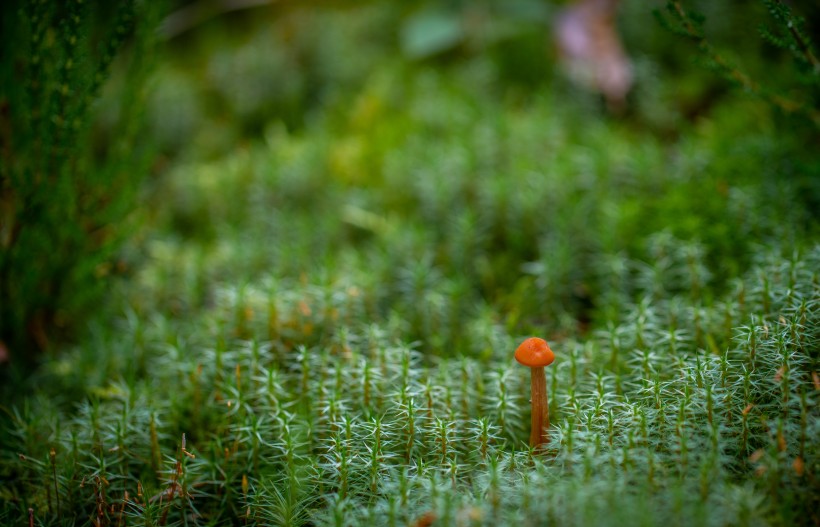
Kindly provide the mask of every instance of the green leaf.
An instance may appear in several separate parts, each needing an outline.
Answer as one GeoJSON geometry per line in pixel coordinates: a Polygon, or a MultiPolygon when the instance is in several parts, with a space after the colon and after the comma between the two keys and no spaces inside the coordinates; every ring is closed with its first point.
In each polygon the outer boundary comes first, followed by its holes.
{"type": "Polygon", "coordinates": [[[401,36],[401,46],[403,51],[408,57],[418,59],[426,58],[455,48],[464,38],[464,30],[458,13],[442,10],[424,10],[408,18],[402,29],[401,36]]]}

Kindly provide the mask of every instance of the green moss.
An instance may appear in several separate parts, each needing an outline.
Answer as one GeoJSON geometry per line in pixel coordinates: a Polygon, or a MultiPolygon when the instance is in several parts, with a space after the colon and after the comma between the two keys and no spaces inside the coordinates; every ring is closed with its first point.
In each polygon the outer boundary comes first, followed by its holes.
{"type": "MultiPolygon", "coordinates": [[[[118,280],[84,338],[43,362],[28,380],[4,385],[0,439],[0,520],[25,525],[29,512],[42,524],[249,525],[484,525],[812,525],[818,508],[818,347],[820,343],[820,248],[813,204],[818,202],[816,153],[805,149],[805,131],[784,129],[766,105],[729,97],[707,115],[664,138],[637,119],[608,117],[557,87],[526,93],[521,84],[473,82],[488,64],[479,57],[450,65],[384,60],[353,89],[315,107],[304,128],[266,123],[264,135],[219,155],[197,140],[145,189],[141,228],[122,253],[131,274],[118,280]],[[511,359],[517,343],[531,334],[547,338],[557,358],[548,371],[551,426],[547,453],[529,451],[529,372],[511,359]]],[[[165,64],[183,77],[197,74],[165,64]]],[[[326,60],[334,51],[317,44],[326,60]]],[[[253,39],[247,54],[260,53],[253,39]]]]}

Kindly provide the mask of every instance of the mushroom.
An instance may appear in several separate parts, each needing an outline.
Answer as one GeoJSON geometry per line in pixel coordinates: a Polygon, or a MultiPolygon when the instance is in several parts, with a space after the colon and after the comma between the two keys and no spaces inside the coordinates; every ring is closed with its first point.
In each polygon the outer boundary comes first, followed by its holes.
{"type": "Polygon", "coordinates": [[[545,340],[535,337],[531,337],[522,342],[515,351],[515,359],[521,364],[531,368],[531,400],[532,408],[530,445],[534,450],[548,443],[549,415],[546,380],[544,367],[550,365],[555,359],[554,354],[545,340]]]}

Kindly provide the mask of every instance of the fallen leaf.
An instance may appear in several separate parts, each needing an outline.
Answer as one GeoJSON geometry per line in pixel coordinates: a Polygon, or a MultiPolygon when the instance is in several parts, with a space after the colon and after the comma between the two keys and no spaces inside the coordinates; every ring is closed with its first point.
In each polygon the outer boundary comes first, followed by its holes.
{"type": "Polygon", "coordinates": [[[602,93],[611,107],[617,108],[622,106],[633,82],[632,67],[623,47],[615,25],[617,8],[620,0],[582,0],[573,4],[562,12],[557,18],[556,27],[556,42],[559,49],[559,57],[569,76],[574,82],[602,93]]]}

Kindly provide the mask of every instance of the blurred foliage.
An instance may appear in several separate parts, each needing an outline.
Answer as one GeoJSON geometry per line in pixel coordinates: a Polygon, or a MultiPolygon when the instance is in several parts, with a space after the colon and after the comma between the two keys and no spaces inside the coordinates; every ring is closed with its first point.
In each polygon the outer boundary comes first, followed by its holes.
{"type": "Polygon", "coordinates": [[[46,348],[55,331],[76,324],[100,296],[106,285],[103,277],[115,271],[114,255],[126,231],[121,224],[135,204],[136,191],[147,170],[135,141],[140,131],[140,112],[153,39],[153,28],[159,17],[156,6],[149,8],[130,1],[93,4],[74,0],[62,3],[43,1],[4,2],[2,10],[2,66],[0,70],[0,106],[2,110],[0,175],[0,338],[11,346],[19,360],[25,360],[31,347],[46,348]],[[115,61],[127,46],[128,63],[116,64],[122,82],[117,98],[119,113],[104,144],[93,140],[97,103],[115,61]]]}
{"type": "MultiPolygon", "coordinates": [[[[214,105],[162,102],[161,107],[200,109],[199,115],[186,117],[188,133],[171,128],[187,154],[204,157],[204,169],[191,170],[188,162],[151,190],[158,221],[187,239],[218,245],[229,231],[276,246],[277,258],[259,253],[241,268],[253,273],[277,264],[286,274],[338,265],[339,258],[367,259],[382,314],[396,309],[415,338],[434,339],[436,347],[456,351],[471,349],[463,324],[479,306],[492,305],[514,327],[550,327],[555,331],[617,311],[610,289],[614,284],[629,299],[644,286],[628,285],[636,270],[610,282],[602,262],[623,253],[639,259],[651,257],[650,237],[662,231],[693,243],[692,252],[714,275],[697,293],[714,298],[748,265],[758,242],[783,232],[783,214],[800,233],[813,231],[812,204],[818,200],[817,158],[803,148],[812,130],[779,116],[750,98],[732,97],[709,72],[687,65],[690,56],[644,7],[627,1],[622,11],[625,41],[645,51],[635,59],[638,82],[630,110],[617,121],[594,123],[604,106],[591,94],[583,94],[563,81],[549,47],[549,21],[559,8],[538,2],[495,4],[426,3],[411,9],[383,1],[306,10],[285,3],[254,11],[253,17],[271,17],[256,30],[225,36],[225,28],[253,27],[250,13],[237,13],[232,26],[203,26],[182,35],[165,84],[181,97],[208,90],[202,97],[214,105]],[[418,288],[433,287],[432,301],[447,301],[448,328],[424,322],[431,308],[418,288]],[[252,146],[235,153],[236,141],[261,137],[272,152],[269,157],[252,146]],[[773,132],[783,126],[793,127],[786,137],[773,132]],[[219,161],[221,149],[234,149],[225,161],[219,161]],[[545,205],[561,214],[541,214],[545,205]],[[668,68],[687,66],[683,75],[668,68]]],[[[711,4],[703,7],[722,32],[767,12],[742,12],[711,4]]],[[[748,57],[760,48],[746,44],[735,51],[748,57]]]]}
{"type": "MultiPolygon", "coordinates": [[[[476,352],[467,321],[489,307],[515,332],[575,330],[576,321],[593,319],[600,325],[636,296],[685,290],[698,283],[697,295],[706,303],[722,292],[749,264],[759,244],[783,236],[800,240],[816,228],[811,210],[794,204],[810,201],[799,182],[813,175],[792,157],[792,145],[773,139],[769,128],[759,129],[754,112],[739,125],[736,113],[726,113],[720,121],[706,123],[671,148],[661,140],[631,130],[628,123],[596,122],[596,111],[559,103],[547,93],[523,105],[501,101],[433,69],[420,72],[394,68],[372,78],[353,102],[315,122],[309,136],[291,134],[283,127],[268,129],[265,144],[238,151],[225,159],[185,165],[153,190],[156,196],[176,196],[155,208],[157,225],[182,237],[170,245],[196,247],[203,285],[222,275],[253,282],[273,267],[281,278],[294,280],[335,269],[343,276],[366,264],[367,274],[359,285],[373,297],[371,317],[388,318],[393,311],[413,338],[431,342],[428,351],[445,354],[476,352]],[[663,270],[625,268],[613,276],[608,266],[622,267],[624,257],[650,261],[661,256],[671,262],[691,262],[690,274],[672,280],[663,273],[648,283],[644,274],[663,270]],[[734,126],[748,130],[743,136],[726,137],[719,131],[734,126]],[[699,276],[702,265],[711,270],[709,277],[699,276]],[[443,317],[434,324],[427,320],[437,312],[443,317]]],[[[176,284],[191,284],[173,274],[154,286],[169,294],[176,284]]]]}
{"type": "Polygon", "coordinates": [[[704,16],[694,11],[689,11],[678,1],[667,1],[665,17],[656,11],[656,15],[661,23],[671,31],[694,42],[705,59],[708,67],[746,91],[763,99],[785,113],[801,115],[811,121],[815,127],[820,128],[820,61],[815,54],[810,36],[807,32],[805,18],[795,13],[780,0],[767,0],[763,2],[770,14],[769,24],[761,26],[760,33],[765,40],[793,60],[792,73],[788,77],[794,85],[787,87],[781,82],[770,85],[752,77],[730,60],[711,43],[704,30],[704,16]]]}
{"type": "MultiPolygon", "coordinates": [[[[283,121],[290,131],[301,130],[316,113],[350,100],[375,72],[385,68],[413,68],[424,65],[463,73],[499,97],[528,97],[545,90],[569,99],[586,98],[590,104],[600,104],[594,93],[587,93],[568,83],[562,74],[553,42],[553,21],[565,5],[536,0],[463,2],[432,1],[408,4],[370,0],[365,2],[313,3],[275,2],[266,6],[226,13],[168,37],[172,59],[160,74],[152,104],[156,134],[165,139],[169,152],[176,152],[183,144],[194,147],[188,150],[214,155],[228,151],[237,139],[261,137],[267,124],[283,121]]],[[[719,102],[732,101],[728,82],[692,62],[702,61],[695,46],[689,48],[651,17],[653,6],[634,0],[625,0],[619,7],[618,28],[633,62],[636,84],[630,97],[626,116],[630,122],[668,137],[676,135],[691,122],[708,115],[719,102]]],[[[793,53],[762,38],[758,28],[770,35],[784,30],[763,3],[726,2],[686,2],[686,8],[703,15],[703,35],[733,63],[738,63],[751,79],[765,80],[769,91],[786,95],[801,86],[794,81],[800,70],[790,58],[793,53]]],[[[818,26],[820,8],[800,4],[794,11],[804,18],[807,36],[818,26]]],[[[783,126],[801,125],[799,118],[783,126]]]]}

